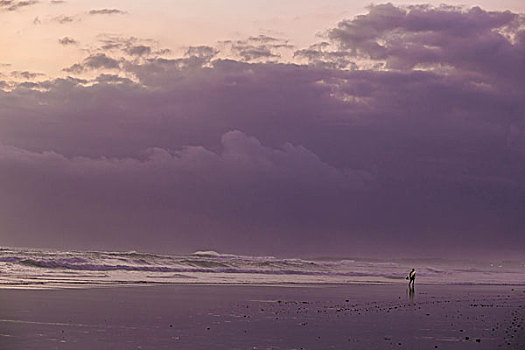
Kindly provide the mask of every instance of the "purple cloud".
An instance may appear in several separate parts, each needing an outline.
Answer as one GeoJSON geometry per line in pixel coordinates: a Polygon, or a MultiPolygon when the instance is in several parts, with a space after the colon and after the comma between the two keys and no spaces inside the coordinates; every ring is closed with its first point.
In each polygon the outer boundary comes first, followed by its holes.
{"type": "MultiPolygon", "coordinates": [[[[68,78],[15,84],[10,91],[0,91],[0,105],[4,107],[0,124],[0,182],[0,212],[6,213],[2,229],[9,244],[63,244],[68,246],[124,248],[167,249],[183,253],[202,248],[264,254],[325,253],[348,254],[402,254],[409,242],[412,249],[427,255],[513,250],[523,254],[525,221],[525,107],[524,40],[522,16],[510,13],[448,7],[378,5],[370,8],[368,14],[340,22],[322,43],[297,51],[296,56],[309,62],[303,65],[279,62],[249,63],[224,57],[223,47],[190,47],[183,58],[171,58],[131,55],[125,51],[142,43],[118,40],[110,53],[93,54],[68,70],[77,73],[97,69],[119,69],[111,74],[102,74],[93,80],[68,78]]],[[[257,37],[246,45],[279,45],[273,40],[257,37]]]]}
{"type": "MultiPolygon", "coordinates": [[[[221,151],[214,152],[201,146],[188,146],[174,151],[158,148],[146,149],[140,158],[108,158],[66,157],[53,151],[33,152],[9,146],[0,146],[0,178],[9,180],[16,190],[16,196],[23,201],[8,210],[22,210],[51,196],[47,209],[42,207],[33,219],[40,221],[52,211],[67,208],[67,214],[85,225],[80,231],[97,230],[96,236],[107,234],[109,246],[115,244],[119,239],[112,230],[101,229],[101,222],[96,220],[89,223],[88,216],[100,217],[101,212],[116,206],[115,215],[108,227],[120,226],[124,228],[128,225],[120,220],[127,215],[136,215],[139,221],[146,219],[143,214],[129,206],[122,207],[121,199],[127,198],[128,204],[142,206],[146,204],[161,221],[183,221],[190,217],[200,220],[213,221],[240,215],[254,216],[252,210],[258,210],[265,217],[282,220],[280,211],[298,194],[302,197],[315,196],[322,202],[326,201],[326,192],[359,191],[366,187],[370,177],[366,171],[339,170],[322,162],[316,155],[303,147],[287,144],[278,149],[272,149],[262,145],[260,141],[239,131],[230,131],[221,136],[221,151]],[[282,203],[272,208],[266,207],[265,199],[261,196],[267,192],[278,197],[282,203]],[[46,178],[47,188],[42,188],[34,183],[35,178],[46,178]]],[[[127,226],[127,237],[132,240],[140,239],[141,233],[127,226]]],[[[7,199],[15,195],[10,188],[0,191],[7,199]]],[[[213,234],[205,229],[199,233],[214,239],[213,234]]],[[[193,249],[198,245],[188,242],[185,249],[193,249]]],[[[223,229],[215,234],[229,236],[228,232],[223,229]]],[[[72,234],[66,241],[82,239],[72,234]]],[[[248,222],[259,219],[248,217],[248,222]]],[[[57,232],[46,232],[53,235],[57,232]]]]}
{"type": "Polygon", "coordinates": [[[98,53],[100,54],[95,54],[91,55],[84,59],[81,64],[75,64],[70,67],[64,69],[64,71],[74,73],[81,73],[85,71],[96,69],[118,69],[120,65],[118,61],[110,57],[103,53],[98,53]]]}
{"type": "Polygon", "coordinates": [[[523,29],[519,29],[524,20],[522,16],[509,12],[489,12],[476,7],[466,10],[445,6],[435,8],[428,6],[412,6],[405,9],[390,4],[370,6],[368,15],[359,16],[354,19],[341,21],[337,27],[328,32],[328,37],[341,48],[355,56],[361,56],[385,62],[387,67],[397,69],[411,69],[415,67],[449,67],[468,72],[476,72],[482,69],[492,71],[497,67],[497,74],[516,74],[523,73],[523,62],[519,59],[523,44],[520,39],[523,29]],[[513,43],[503,33],[507,31],[515,33],[517,42],[513,43]]]}

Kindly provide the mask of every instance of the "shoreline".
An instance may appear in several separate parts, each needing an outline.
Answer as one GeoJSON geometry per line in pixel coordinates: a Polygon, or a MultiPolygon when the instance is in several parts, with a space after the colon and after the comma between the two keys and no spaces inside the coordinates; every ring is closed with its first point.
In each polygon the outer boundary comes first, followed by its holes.
{"type": "MultiPolygon", "coordinates": [[[[407,285],[407,283],[393,282],[385,282],[371,281],[373,282],[351,281],[353,282],[342,283],[338,282],[330,283],[285,282],[281,283],[276,282],[260,283],[252,283],[232,282],[224,283],[202,282],[134,282],[110,283],[102,283],[98,284],[90,283],[65,283],[62,285],[54,285],[47,283],[43,283],[40,285],[0,285],[0,291],[17,291],[30,290],[34,291],[43,290],[81,290],[100,289],[123,288],[166,287],[192,286],[229,287],[245,287],[306,288],[323,288],[334,287],[357,286],[400,286],[407,285]]],[[[525,283],[487,283],[465,282],[461,283],[453,282],[445,284],[443,283],[437,283],[421,282],[416,286],[433,287],[445,286],[464,287],[525,287],[525,283]]]]}

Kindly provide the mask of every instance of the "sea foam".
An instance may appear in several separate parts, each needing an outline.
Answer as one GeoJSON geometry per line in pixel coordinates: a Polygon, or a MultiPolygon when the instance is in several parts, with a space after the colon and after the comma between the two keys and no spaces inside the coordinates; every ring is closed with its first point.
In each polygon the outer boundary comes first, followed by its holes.
{"type": "Polygon", "coordinates": [[[125,252],[83,251],[55,251],[32,249],[0,248],[0,287],[19,288],[47,288],[80,287],[102,285],[188,283],[235,284],[334,284],[357,283],[405,283],[405,276],[412,267],[416,267],[417,275],[416,283],[463,284],[522,284],[525,279],[525,264],[517,261],[495,262],[454,261],[442,259],[407,259],[388,260],[353,258],[284,258],[268,256],[252,256],[224,254],[214,251],[197,251],[190,255],[164,255],[131,251],[125,252]]]}

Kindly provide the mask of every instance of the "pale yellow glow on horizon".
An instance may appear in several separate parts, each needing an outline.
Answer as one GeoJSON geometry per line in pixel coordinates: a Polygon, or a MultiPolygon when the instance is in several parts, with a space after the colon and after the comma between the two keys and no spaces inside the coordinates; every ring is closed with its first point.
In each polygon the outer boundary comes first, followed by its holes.
{"type": "MultiPolygon", "coordinates": [[[[48,2],[43,2],[14,11],[0,11],[0,65],[0,72],[21,71],[42,72],[49,76],[65,75],[62,69],[80,61],[89,52],[99,46],[100,35],[106,33],[122,36],[155,40],[159,47],[169,48],[176,54],[182,52],[183,48],[193,45],[213,45],[222,40],[237,40],[260,34],[275,36],[289,41],[301,49],[319,40],[317,35],[336,25],[338,21],[365,12],[370,0],[356,1],[331,0],[320,2],[264,0],[243,1],[239,0],[176,0],[131,1],[116,0],[68,1],[54,5],[48,2]],[[120,9],[126,14],[88,16],[90,9],[120,9]],[[79,45],[63,46],[57,42],[62,37],[71,37],[78,41],[79,45]],[[73,21],[63,24],[57,23],[58,16],[71,16],[73,21]]],[[[446,2],[452,4],[479,5],[484,8],[497,10],[508,9],[515,12],[525,12],[525,2],[520,0],[497,1],[492,0],[470,1],[453,1],[446,2]]],[[[401,0],[393,3],[402,5],[413,4],[418,2],[401,0]]],[[[437,5],[443,1],[429,1],[437,5]]]]}

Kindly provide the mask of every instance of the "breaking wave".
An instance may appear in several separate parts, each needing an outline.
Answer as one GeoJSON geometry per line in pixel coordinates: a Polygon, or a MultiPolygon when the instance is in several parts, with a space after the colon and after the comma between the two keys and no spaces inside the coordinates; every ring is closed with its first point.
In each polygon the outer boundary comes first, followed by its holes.
{"type": "Polygon", "coordinates": [[[215,251],[197,251],[190,255],[182,256],[162,255],[132,251],[126,252],[82,251],[52,251],[21,249],[0,248],[0,287],[33,286],[63,287],[68,285],[83,286],[104,284],[163,283],[228,283],[232,284],[299,283],[317,284],[334,283],[405,283],[404,279],[407,272],[416,265],[418,280],[427,283],[470,284],[522,284],[525,276],[525,264],[517,262],[495,263],[469,263],[440,260],[402,261],[404,260],[380,261],[376,259],[338,258],[287,259],[268,256],[244,256],[228,254],[221,254],[215,251]]]}

